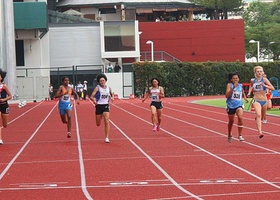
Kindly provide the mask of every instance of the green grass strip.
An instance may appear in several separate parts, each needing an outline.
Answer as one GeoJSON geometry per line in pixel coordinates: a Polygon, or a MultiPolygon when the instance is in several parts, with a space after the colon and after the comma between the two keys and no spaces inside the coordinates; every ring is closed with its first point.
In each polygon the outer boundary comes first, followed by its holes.
{"type": "MultiPolygon", "coordinates": [[[[193,103],[199,104],[202,105],[214,106],[217,107],[226,108],[226,99],[211,99],[207,100],[202,100],[194,101],[193,103]]],[[[268,109],[267,114],[278,115],[280,116],[280,112],[279,108],[273,108],[269,110],[268,109]]],[[[247,111],[250,104],[251,100],[249,97],[248,100],[250,102],[246,103],[247,102],[243,101],[244,103],[244,110],[247,111]]]]}

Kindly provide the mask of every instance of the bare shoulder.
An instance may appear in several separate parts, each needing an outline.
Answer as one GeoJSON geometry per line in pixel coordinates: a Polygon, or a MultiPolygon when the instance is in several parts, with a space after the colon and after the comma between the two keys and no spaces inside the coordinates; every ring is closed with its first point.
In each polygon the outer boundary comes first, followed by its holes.
{"type": "Polygon", "coordinates": [[[58,89],[58,90],[62,90],[63,86],[61,84],[58,89]]]}

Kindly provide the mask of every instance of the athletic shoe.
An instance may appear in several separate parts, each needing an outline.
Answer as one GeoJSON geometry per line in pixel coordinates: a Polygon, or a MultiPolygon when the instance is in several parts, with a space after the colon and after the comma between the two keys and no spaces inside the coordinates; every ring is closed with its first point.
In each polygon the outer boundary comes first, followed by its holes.
{"type": "Polygon", "coordinates": [[[154,126],[152,130],[154,131],[152,132],[156,132],[157,130],[157,126],[154,126]]]}
{"type": "Polygon", "coordinates": [[[110,143],[110,142],[109,138],[105,138],[105,143],[110,143]]]}
{"type": "Polygon", "coordinates": [[[267,119],[265,119],[261,122],[266,123],[267,123],[267,119]]]}
{"type": "Polygon", "coordinates": [[[260,135],[259,136],[260,139],[264,137],[264,135],[262,134],[260,135]]]}
{"type": "Polygon", "coordinates": [[[240,136],[238,136],[239,141],[245,141],[245,140],[242,136],[241,134],[240,136]]]}
{"type": "Polygon", "coordinates": [[[160,131],[160,127],[161,126],[157,125],[157,131],[160,131]]]}
{"type": "Polygon", "coordinates": [[[67,134],[67,138],[71,138],[71,133],[69,131],[67,134]]]}
{"type": "Polygon", "coordinates": [[[0,145],[4,144],[3,143],[2,138],[0,141],[0,145]]]}
{"type": "Polygon", "coordinates": [[[232,141],[232,136],[228,136],[228,142],[231,143],[232,141]]]}

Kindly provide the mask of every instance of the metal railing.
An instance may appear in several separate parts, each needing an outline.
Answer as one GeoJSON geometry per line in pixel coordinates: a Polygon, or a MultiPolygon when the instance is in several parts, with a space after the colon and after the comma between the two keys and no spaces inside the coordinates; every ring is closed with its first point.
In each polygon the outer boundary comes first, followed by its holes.
{"type": "MultiPolygon", "coordinates": [[[[154,61],[156,62],[160,61],[165,62],[181,62],[181,61],[170,54],[164,51],[154,51],[154,61]]],[[[141,52],[140,55],[141,55],[140,60],[143,61],[151,61],[151,52],[147,51],[149,52],[141,52]]]]}

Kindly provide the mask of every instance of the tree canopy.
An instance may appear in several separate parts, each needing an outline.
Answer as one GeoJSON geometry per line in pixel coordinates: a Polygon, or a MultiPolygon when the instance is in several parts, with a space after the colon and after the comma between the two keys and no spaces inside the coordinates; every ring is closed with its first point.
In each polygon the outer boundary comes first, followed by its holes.
{"type": "Polygon", "coordinates": [[[227,12],[230,11],[236,11],[241,9],[243,5],[243,0],[189,0],[194,3],[205,7],[213,10],[213,15],[214,15],[213,19],[227,19],[227,12]]]}
{"type": "Polygon", "coordinates": [[[257,56],[257,49],[254,45],[249,43],[250,40],[260,41],[260,57],[265,60],[266,59],[270,59],[279,60],[280,48],[279,43],[280,45],[280,37],[279,33],[280,29],[280,0],[274,0],[274,3],[265,3],[257,1],[251,3],[249,7],[244,11],[243,17],[245,21],[245,25],[246,51],[247,52],[246,56],[250,57],[251,56],[257,56]]]}

